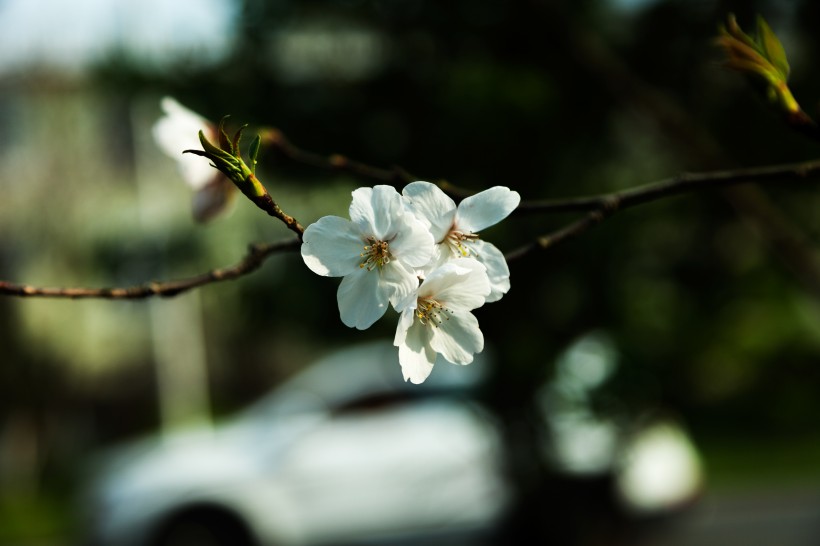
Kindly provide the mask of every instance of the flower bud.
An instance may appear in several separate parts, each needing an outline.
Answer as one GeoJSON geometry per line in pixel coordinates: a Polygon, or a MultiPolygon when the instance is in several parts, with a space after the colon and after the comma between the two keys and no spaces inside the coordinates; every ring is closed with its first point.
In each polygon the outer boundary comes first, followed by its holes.
{"type": "Polygon", "coordinates": [[[251,167],[248,167],[242,158],[239,149],[240,139],[245,126],[241,127],[231,139],[224,129],[225,117],[219,124],[218,133],[218,144],[211,143],[202,130],[199,134],[199,140],[204,150],[185,150],[185,153],[190,153],[208,158],[212,162],[213,166],[224,174],[248,197],[254,201],[267,195],[267,191],[255,175],[255,168],[261,142],[261,138],[257,135],[250,147],[250,157],[251,167]]]}

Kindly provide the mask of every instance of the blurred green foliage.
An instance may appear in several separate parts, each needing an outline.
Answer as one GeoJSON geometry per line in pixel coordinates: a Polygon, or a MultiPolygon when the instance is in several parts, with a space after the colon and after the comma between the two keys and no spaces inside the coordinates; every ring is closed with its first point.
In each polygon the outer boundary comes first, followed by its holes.
{"type": "MultiPolygon", "coordinates": [[[[444,179],[474,190],[505,184],[530,199],[599,193],[634,186],[686,171],[800,161],[816,157],[817,144],[791,132],[736,74],[723,70],[713,39],[729,11],[746,27],[762,12],[790,54],[792,88],[803,104],[817,104],[820,84],[814,65],[820,56],[819,5],[811,1],[698,2],[659,0],[633,10],[602,0],[571,2],[485,2],[244,0],[235,53],[223,63],[204,71],[155,72],[122,58],[113,58],[95,71],[93,86],[103,103],[116,106],[167,93],[213,120],[230,113],[233,122],[278,127],[298,146],[324,154],[339,153],[376,165],[399,165],[425,179],[444,179]],[[342,63],[356,49],[303,50],[304,58],[278,59],[277,51],[294,32],[332,41],[334,29],[352,29],[378,44],[379,58],[364,72],[348,73],[340,68],[294,79],[289,63],[342,63]]],[[[714,439],[759,447],[762,466],[768,442],[816,444],[820,411],[820,305],[759,232],[717,191],[642,206],[618,215],[574,241],[512,264],[512,290],[503,300],[476,312],[486,338],[500,359],[484,395],[505,417],[522,416],[536,387],[551,377],[554,357],[571,341],[592,330],[607,331],[621,355],[619,371],[601,392],[601,408],[616,399],[618,410],[634,415],[661,409],[681,416],[704,446],[714,439]]],[[[236,282],[202,288],[212,398],[218,415],[233,410],[262,393],[317,353],[363,339],[393,336],[394,322],[388,317],[364,333],[346,329],[338,319],[334,298],[338,281],[311,275],[296,254],[273,257],[260,271],[236,282]]],[[[150,354],[135,346],[132,358],[109,373],[78,382],[57,353],[37,350],[14,318],[20,307],[42,304],[0,300],[0,333],[5,365],[0,368],[0,413],[22,409],[48,416],[69,410],[93,415],[90,435],[101,443],[147,430],[157,423],[150,354]]],[[[184,223],[187,194],[175,188],[166,199],[179,199],[179,223],[172,235],[135,233],[127,240],[92,233],[60,238],[73,268],[54,263],[52,284],[124,284],[197,272],[234,262],[249,242],[287,237],[286,231],[241,200],[235,213],[201,229],[184,223]]],[[[261,150],[258,174],[276,201],[305,225],[326,214],[346,215],[350,189],[373,182],[317,172],[261,150]]],[[[766,186],[767,197],[813,242],[820,236],[820,191],[813,185],[783,187],[766,186]]],[[[572,219],[571,215],[515,216],[482,235],[508,251],[572,219]]],[[[15,234],[0,246],[0,274],[16,277],[15,258],[48,251],[46,234],[15,234]]],[[[127,214],[130,194],[106,199],[79,198],[98,207],[83,218],[127,214]]],[[[84,306],[88,303],[48,302],[48,306],[84,306]]],[[[142,306],[101,301],[101,306],[142,306]]],[[[174,174],[164,165],[169,188],[174,174]]],[[[72,215],[72,202],[59,212],[72,215]]]]}

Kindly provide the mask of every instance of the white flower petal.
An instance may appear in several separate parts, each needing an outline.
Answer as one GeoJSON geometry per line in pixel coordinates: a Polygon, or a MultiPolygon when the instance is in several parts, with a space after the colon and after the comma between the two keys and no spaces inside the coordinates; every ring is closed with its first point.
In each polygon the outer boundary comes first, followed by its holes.
{"type": "Polygon", "coordinates": [[[160,149],[168,156],[176,162],[181,175],[185,181],[192,189],[197,190],[203,187],[211,181],[217,171],[204,159],[191,154],[182,154],[185,149],[202,149],[197,133],[201,130],[205,132],[207,136],[214,131],[213,125],[204,118],[186,108],[170,97],[164,97],[161,101],[161,107],[165,114],[154,124],[152,132],[155,141],[160,149]]]}
{"type": "Polygon", "coordinates": [[[385,185],[378,185],[372,188],[365,187],[356,189],[352,193],[353,198],[349,210],[350,219],[359,229],[364,236],[373,236],[379,240],[387,240],[395,235],[394,221],[402,217],[405,213],[401,196],[393,187],[385,185]]]}
{"type": "Polygon", "coordinates": [[[394,340],[394,345],[397,346],[401,345],[406,339],[408,330],[412,326],[415,319],[415,304],[411,307],[407,307],[402,312],[401,310],[394,340]]]}
{"type": "Polygon", "coordinates": [[[404,342],[398,345],[399,349],[398,353],[404,379],[416,384],[420,384],[431,374],[436,358],[436,352],[431,348],[428,340],[430,328],[414,320],[404,336],[404,342]]]}
{"type": "Polygon", "coordinates": [[[466,198],[458,206],[455,223],[458,229],[465,232],[476,233],[499,222],[508,216],[520,204],[520,195],[506,187],[496,186],[466,198]]]}
{"type": "Polygon", "coordinates": [[[455,202],[438,187],[431,183],[423,181],[409,183],[401,192],[412,212],[427,224],[436,243],[441,242],[449,232],[454,222],[457,208],[455,202]]]}
{"type": "Polygon", "coordinates": [[[448,361],[455,364],[468,364],[473,361],[473,354],[483,351],[484,339],[478,325],[478,321],[472,313],[465,311],[459,312],[457,311],[450,315],[449,320],[444,320],[436,327],[431,328],[430,348],[439,353],[448,361]]]}
{"type": "Polygon", "coordinates": [[[406,214],[404,217],[395,219],[393,226],[395,233],[394,237],[388,242],[391,253],[395,258],[411,267],[421,268],[428,264],[433,256],[436,246],[432,235],[423,223],[410,214],[406,214]]]}
{"type": "Polygon", "coordinates": [[[189,148],[200,148],[200,142],[197,134],[201,130],[207,133],[213,132],[213,125],[206,119],[187,108],[171,97],[165,97],[159,102],[164,115],[155,124],[153,128],[154,137],[158,145],[165,153],[174,157],[185,148],[179,149],[180,144],[189,148]]]}
{"type": "Polygon", "coordinates": [[[388,297],[380,285],[378,272],[356,267],[358,269],[344,277],[337,291],[337,300],[342,322],[349,327],[354,327],[361,330],[366,329],[383,316],[388,306],[388,297]]]}
{"type": "Polygon", "coordinates": [[[211,169],[212,173],[212,180],[194,193],[192,200],[192,210],[194,219],[199,222],[204,223],[209,221],[228,209],[229,205],[234,202],[234,198],[237,193],[236,188],[232,181],[223,174],[215,169],[211,169]]]}
{"type": "Polygon", "coordinates": [[[484,266],[474,259],[466,258],[456,258],[447,262],[428,274],[419,290],[419,297],[433,299],[452,310],[470,310],[479,307],[485,303],[486,296],[490,294],[490,282],[484,266]]]}
{"type": "Polygon", "coordinates": [[[508,292],[510,288],[510,271],[503,253],[496,247],[490,243],[482,240],[477,240],[470,243],[472,252],[471,255],[484,265],[489,279],[491,291],[486,299],[486,303],[494,302],[500,300],[502,296],[508,292]]]}
{"type": "Polygon", "coordinates": [[[307,227],[303,235],[303,243],[301,247],[301,254],[306,265],[315,273],[325,276],[343,276],[360,269],[359,265],[362,261],[361,254],[365,245],[354,225],[349,221],[343,218],[334,216],[325,216],[307,227]]]}
{"type": "Polygon", "coordinates": [[[435,247],[434,252],[430,260],[423,269],[426,277],[434,270],[457,257],[452,252],[450,245],[444,244],[436,244],[435,247]]]}
{"type": "Polygon", "coordinates": [[[419,285],[419,281],[413,269],[407,267],[399,261],[392,261],[379,270],[375,270],[371,273],[380,275],[379,281],[381,288],[385,293],[390,302],[396,307],[403,308],[406,304],[406,300],[414,294],[419,285]]]}
{"type": "Polygon", "coordinates": [[[417,300],[419,282],[421,282],[416,272],[414,272],[414,284],[412,290],[402,296],[401,294],[396,294],[391,301],[391,303],[397,312],[402,313],[409,309],[413,310],[417,308],[418,298],[417,300]]]}

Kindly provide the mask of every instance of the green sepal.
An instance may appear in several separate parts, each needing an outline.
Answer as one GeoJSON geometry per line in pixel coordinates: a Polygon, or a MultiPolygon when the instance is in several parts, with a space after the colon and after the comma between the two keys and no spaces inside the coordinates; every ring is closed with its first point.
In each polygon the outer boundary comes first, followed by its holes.
{"type": "Polygon", "coordinates": [[[219,141],[219,147],[223,150],[230,153],[232,155],[236,155],[236,151],[233,146],[232,142],[224,128],[225,123],[230,116],[226,115],[220,121],[217,132],[219,141]]]}
{"type": "Polygon", "coordinates": [[[744,73],[762,78],[767,84],[765,95],[788,115],[792,116],[802,111],[788,86],[787,81],[790,70],[785,51],[780,41],[762,17],[757,18],[757,32],[754,40],[741,30],[734,16],[730,14],[727,19],[727,25],[721,27],[717,43],[724,48],[727,54],[727,66],[744,73]]]}
{"type": "Polygon", "coordinates": [[[220,156],[225,155],[225,152],[220,148],[211,143],[207,138],[201,129],[198,134],[199,140],[202,146],[204,151],[211,156],[220,156]]]}
{"type": "Polygon", "coordinates": [[[732,37],[739,40],[748,46],[758,51],[759,47],[758,44],[739,27],[737,20],[734,14],[730,13],[727,18],[727,27],[721,29],[722,31],[732,37]]]}
{"type": "Polygon", "coordinates": [[[204,151],[200,152],[195,150],[187,150],[187,152],[206,157],[212,161],[214,166],[235,182],[243,177],[245,168],[240,158],[223,149],[219,148],[208,140],[203,131],[199,131],[199,139],[204,151]]]}
{"type": "Polygon", "coordinates": [[[788,77],[790,72],[790,68],[784,47],[779,39],[762,16],[758,16],[757,21],[757,38],[760,48],[764,55],[778,72],[784,82],[788,77]]]}
{"type": "Polygon", "coordinates": [[[234,135],[233,139],[229,138],[227,133],[224,129],[224,122],[227,118],[227,115],[220,123],[218,128],[219,146],[209,141],[203,131],[199,131],[199,140],[204,150],[186,150],[182,153],[190,153],[208,158],[214,167],[220,171],[232,181],[242,193],[255,201],[266,198],[267,190],[255,176],[255,168],[261,143],[261,136],[257,135],[251,144],[249,153],[251,168],[244,162],[239,151],[239,146],[242,133],[247,125],[242,126],[234,135]]]}
{"type": "Polygon", "coordinates": [[[235,134],[231,144],[231,149],[234,154],[238,156],[240,155],[240,150],[239,146],[242,134],[244,130],[249,125],[245,124],[238,129],[235,134]]]}

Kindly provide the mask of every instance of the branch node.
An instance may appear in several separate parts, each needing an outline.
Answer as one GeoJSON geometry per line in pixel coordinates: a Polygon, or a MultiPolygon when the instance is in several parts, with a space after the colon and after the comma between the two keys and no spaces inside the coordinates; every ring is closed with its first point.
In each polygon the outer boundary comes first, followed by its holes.
{"type": "Polygon", "coordinates": [[[329,158],[330,165],[336,169],[345,169],[349,164],[349,159],[343,155],[339,154],[332,154],[329,158]]]}
{"type": "Polygon", "coordinates": [[[616,194],[612,194],[607,196],[603,198],[601,208],[601,212],[608,214],[613,214],[619,210],[621,205],[621,200],[620,196],[616,194]]]}

